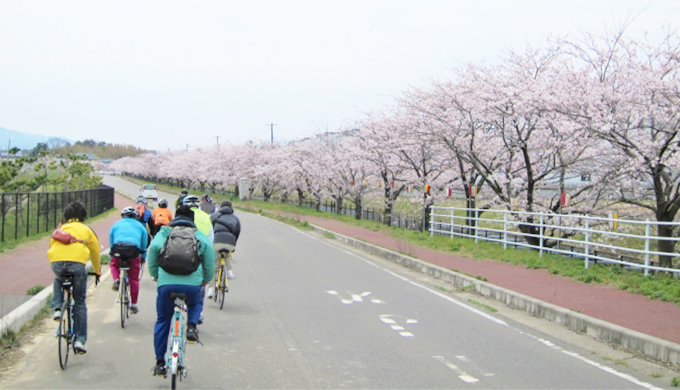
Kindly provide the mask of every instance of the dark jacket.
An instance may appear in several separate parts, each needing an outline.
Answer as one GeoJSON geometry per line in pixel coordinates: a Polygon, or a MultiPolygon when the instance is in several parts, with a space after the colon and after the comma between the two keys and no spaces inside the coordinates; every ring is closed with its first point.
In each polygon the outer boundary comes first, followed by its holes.
{"type": "Polygon", "coordinates": [[[241,228],[239,219],[235,216],[231,207],[227,206],[223,206],[215,213],[211,217],[211,222],[213,223],[214,235],[214,243],[221,243],[235,245],[239,237],[241,228]]]}

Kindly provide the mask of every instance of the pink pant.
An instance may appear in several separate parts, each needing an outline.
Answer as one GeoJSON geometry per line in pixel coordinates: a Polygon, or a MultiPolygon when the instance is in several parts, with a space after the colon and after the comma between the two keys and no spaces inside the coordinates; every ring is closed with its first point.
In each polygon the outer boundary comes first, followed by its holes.
{"type": "MultiPolygon", "coordinates": [[[[133,304],[137,304],[138,295],[139,291],[139,276],[140,270],[141,256],[139,256],[130,259],[130,267],[128,271],[129,282],[130,286],[131,302],[133,304]]],[[[120,278],[119,262],[120,258],[113,256],[112,255],[110,263],[110,268],[112,276],[114,281],[120,278]]]]}

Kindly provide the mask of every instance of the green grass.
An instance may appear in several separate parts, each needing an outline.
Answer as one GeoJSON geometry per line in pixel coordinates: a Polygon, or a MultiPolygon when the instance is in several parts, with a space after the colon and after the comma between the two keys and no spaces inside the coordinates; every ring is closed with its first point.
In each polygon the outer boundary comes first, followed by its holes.
{"type": "Polygon", "coordinates": [[[671,381],[671,386],[674,387],[680,387],[680,377],[673,377],[671,381]]]}
{"type": "Polygon", "coordinates": [[[482,303],[475,300],[469,299],[468,302],[474,305],[484,309],[488,311],[493,313],[497,312],[497,309],[482,303]]]}
{"type": "Polygon", "coordinates": [[[26,295],[34,296],[35,295],[42,291],[45,287],[45,286],[40,285],[36,285],[31,287],[26,291],[26,295]]]}
{"type": "MultiPolygon", "coordinates": [[[[538,251],[521,248],[511,248],[505,249],[500,244],[482,241],[475,243],[473,239],[451,238],[439,235],[431,237],[429,233],[425,233],[393,227],[389,227],[378,222],[365,220],[357,220],[350,216],[315,211],[311,208],[279,203],[250,200],[243,202],[236,201],[233,206],[243,209],[255,210],[264,215],[282,219],[277,215],[286,214],[287,219],[294,220],[303,216],[312,216],[327,219],[334,219],[352,225],[387,233],[399,243],[399,251],[410,256],[417,246],[452,253],[460,256],[478,260],[497,261],[532,269],[543,270],[551,274],[564,276],[583,283],[593,283],[607,285],[636,294],[642,294],[650,298],[674,303],[680,305],[680,282],[671,275],[658,273],[645,277],[642,272],[625,269],[615,265],[591,264],[589,269],[585,269],[583,260],[546,252],[541,257],[538,251]]],[[[485,280],[482,276],[470,276],[485,280]]]]}

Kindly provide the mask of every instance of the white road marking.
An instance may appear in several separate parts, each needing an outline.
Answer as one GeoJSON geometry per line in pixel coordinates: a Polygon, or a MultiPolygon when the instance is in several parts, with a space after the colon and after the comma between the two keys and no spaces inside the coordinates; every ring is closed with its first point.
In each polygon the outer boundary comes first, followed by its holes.
{"type": "Polygon", "coordinates": [[[442,356],[433,356],[434,359],[442,363],[451,370],[455,372],[458,378],[467,383],[476,383],[480,380],[468,374],[462,370],[457,366],[442,356]]]}
{"type": "Polygon", "coordinates": [[[544,345],[606,372],[642,387],[652,390],[659,390],[661,389],[649,383],[641,381],[634,377],[586,358],[574,352],[568,351],[536,336],[526,333],[518,328],[510,327],[506,322],[456,300],[451,297],[422,285],[374,263],[369,260],[349,251],[340,248],[327,241],[321,240],[305,232],[296,230],[302,234],[317,241],[340,250],[347,254],[410,284],[442,298],[460,307],[476,314],[496,324],[507,327],[517,332],[540,342],[544,345]]]}

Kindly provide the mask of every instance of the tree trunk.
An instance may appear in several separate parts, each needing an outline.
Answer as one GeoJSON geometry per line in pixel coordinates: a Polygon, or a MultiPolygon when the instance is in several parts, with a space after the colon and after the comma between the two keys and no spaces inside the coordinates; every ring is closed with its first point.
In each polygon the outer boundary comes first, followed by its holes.
{"type": "Polygon", "coordinates": [[[343,206],[343,198],[342,196],[338,196],[335,198],[336,204],[336,214],[340,215],[342,214],[343,206]]]}
{"type": "Polygon", "coordinates": [[[354,200],[355,204],[355,219],[360,220],[362,217],[363,208],[362,205],[362,198],[359,196],[355,196],[354,200]]]}
{"type": "Polygon", "coordinates": [[[298,206],[302,206],[303,205],[304,197],[304,192],[299,188],[296,189],[298,196],[298,200],[297,204],[298,206]]]}
{"type": "MultiPolygon", "coordinates": [[[[668,240],[657,240],[657,247],[659,252],[670,253],[675,252],[675,242],[668,240]]],[[[672,226],[664,225],[658,225],[658,237],[665,237],[669,238],[673,237],[674,230],[672,226]]],[[[659,255],[659,266],[666,268],[672,268],[673,266],[672,261],[673,257],[668,255],[659,255]]]]}
{"type": "Polygon", "coordinates": [[[430,218],[432,211],[432,205],[428,205],[424,208],[423,217],[423,221],[422,228],[424,232],[425,232],[429,231],[430,225],[430,218]]]}
{"type": "Polygon", "coordinates": [[[384,212],[384,218],[383,223],[388,226],[392,226],[392,211],[393,207],[391,202],[390,202],[385,205],[384,212]]]}

